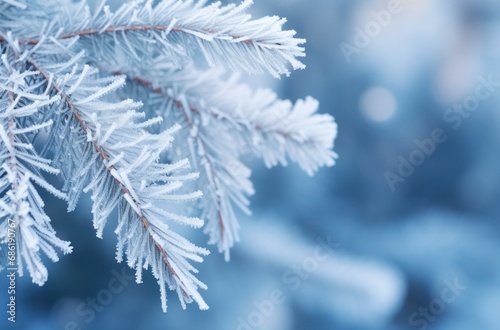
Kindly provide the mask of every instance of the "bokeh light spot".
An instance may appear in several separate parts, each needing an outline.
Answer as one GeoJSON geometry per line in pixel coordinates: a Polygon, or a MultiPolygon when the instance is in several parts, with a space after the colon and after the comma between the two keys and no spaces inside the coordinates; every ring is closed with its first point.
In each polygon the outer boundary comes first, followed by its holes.
{"type": "Polygon", "coordinates": [[[396,112],[397,104],[394,96],[391,92],[384,88],[377,87],[375,88],[371,88],[364,92],[361,97],[360,102],[360,107],[363,114],[369,119],[378,122],[383,122],[388,120],[394,116],[396,112]]]}

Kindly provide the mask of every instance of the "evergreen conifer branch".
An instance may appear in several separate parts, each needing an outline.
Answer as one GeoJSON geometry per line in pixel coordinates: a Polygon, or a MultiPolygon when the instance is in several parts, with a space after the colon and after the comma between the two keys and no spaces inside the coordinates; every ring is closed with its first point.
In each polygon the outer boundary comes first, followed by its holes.
{"type": "MultiPolygon", "coordinates": [[[[188,164],[181,160],[178,164],[163,167],[158,163],[151,163],[151,159],[157,159],[161,150],[152,150],[144,152],[150,146],[145,144],[140,154],[141,161],[131,165],[132,157],[112,155],[113,151],[107,152],[107,148],[118,150],[123,148],[116,148],[116,144],[126,145],[130,142],[121,140],[113,146],[109,142],[121,127],[110,125],[106,129],[104,117],[91,118],[96,112],[90,113],[80,107],[95,108],[87,104],[123,84],[123,78],[118,77],[106,87],[106,93],[99,91],[93,94],[80,96],[75,95],[76,89],[75,84],[82,81],[82,76],[91,75],[91,68],[85,66],[75,77],[75,81],[69,89],[74,95],[69,95],[56,81],[61,80],[55,74],[53,79],[48,72],[32,59],[28,59],[28,63],[43,77],[54,93],[62,98],[66,107],[80,127],[80,135],[88,137],[86,143],[98,156],[89,156],[92,161],[100,164],[96,166],[99,172],[86,189],[94,189],[94,225],[98,232],[98,236],[102,238],[102,233],[107,217],[116,204],[128,203],[123,207],[128,213],[126,218],[120,217],[118,227],[123,226],[123,222],[128,222],[130,226],[142,225],[141,233],[147,236],[147,242],[141,242],[145,245],[154,245],[155,253],[164,263],[149,261],[150,257],[142,253],[134,256],[132,252],[127,252],[129,266],[137,269],[137,283],[141,282],[142,268],[152,264],[154,274],[160,285],[162,296],[162,306],[166,312],[166,295],[164,282],[174,289],[182,293],[182,300],[188,302],[195,299],[202,310],[209,308],[197,292],[196,286],[205,287],[203,283],[192,277],[190,268],[183,269],[173,264],[173,260],[178,259],[182,265],[187,263],[186,259],[201,261],[197,254],[207,255],[208,251],[192,246],[184,251],[171,248],[172,252],[167,252],[167,246],[174,241],[167,236],[162,239],[160,230],[168,235],[169,230],[159,218],[152,220],[148,219],[148,213],[153,217],[162,216],[195,227],[200,227],[204,223],[199,219],[179,216],[163,210],[154,206],[155,199],[191,200],[202,196],[199,192],[173,196],[156,191],[162,189],[160,184],[154,180],[148,184],[145,179],[140,182],[141,188],[135,190],[130,180],[136,174],[132,171],[128,174],[119,165],[129,167],[152,166],[151,174],[162,171],[168,173],[176,167],[184,167],[188,164]],[[112,191],[120,191],[120,195],[112,193],[117,198],[107,201],[107,196],[97,197],[102,191],[95,188],[103,185],[116,186],[112,191]],[[116,157],[129,158],[128,162],[114,161],[116,157]],[[152,190],[145,197],[141,192],[149,188],[152,190]],[[97,208],[102,204],[112,204],[102,209],[97,208]],[[100,138],[98,130],[105,135],[100,138]],[[134,219],[135,223],[131,223],[130,218],[134,219]]],[[[131,237],[123,238],[118,230],[119,240],[119,262],[121,258],[121,246],[125,244],[129,246],[135,245],[131,237]]],[[[181,182],[164,177],[158,181],[164,181],[169,192],[175,189],[181,182]]],[[[117,121],[128,114],[131,110],[122,110],[112,116],[117,121]]],[[[162,144],[161,140],[170,141],[169,132],[167,131],[154,142],[162,144]]],[[[138,140],[154,140],[147,132],[142,132],[138,140]]],[[[98,81],[93,83],[99,85],[98,81]]]]}
{"type": "MultiPolygon", "coordinates": [[[[283,31],[282,26],[286,21],[278,17],[266,17],[253,21],[250,15],[242,13],[252,4],[252,0],[244,0],[240,6],[231,5],[223,6],[218,2],[206,5],[206,1],[194,1],[164,0],[153,6],[153,1],[134,1],[124,4],[116,12],[111,11],[104,1],[95,13],[91,13],[88,7],[83,5],[68,5],[71,10],[62,11],[54,17],[50,25],[41,26],[24,36],[20,30],[17,36],[22,44],[37,45],[41,40],[38,35],[42,30],[45,35],[50,35],[56,40],[79,38],[80,47],[87,50],[89,56],[98,61],[107,58],[114,58],[118,49],[126,54],[126,58],[141,62],[151,55],[162,54],[178,67],[186,63],[195,47],[200,51],[211,66],[222,66],[237,70],[242,69],[251,73],[259,73],[268,72],[277,77],[283,74],[289,75],[288,64],[294,69],[302,69],[306,67],[296,58],[305,56],[304,48],[300,46],[306,40],[294,38],[295,30],[283,31]]],[[[0,42],[5,41],[4,33],[0,32],[0,42]]]]}
{"type": "Polygon", "coordinates": [[[3,50],[1,58],[0,77],[0,158],[2,164],[0,171],[0,218],[6,219],[0,223],[0,244],[15,244],[16,250],[20,252],[16,261],[19,274],[23,275],[25,265],[28,270],[34,283],[42,286],[47,279],[48,272],[41,259],[40,252],[44,252],[52,261],[57,261],[58,257],[54,248],[58,248],[64,253],[70,253],[72,249],[68,242],[63,241],[56,237],[48,217],[43,210],[44,204],[33,183],[38,185],[59,198],[66,199],[66,195],[51,185],[43,178],[41,171],[53,174],[58,174],[59,170],[51,166],[49,161],[38,154],[33,145],[33,136],[37,131],[42,130],[52,125],[52,121],[42,122],[31,126],[29,118],[35,116],[41,108],[54,103],[58,99],[45,94],[39,95],[35,94],[29,83],[34,73],[25,70],[15,61],[18,56],[17,52],[3,50]]]}
{"type": "MultiPolygon", "coordinates": [[[[158,65],[154,65],[155,71],[143,69],[140,73],[115,71],[114,74],[126,74],[129,78],[132,90],[126,90],[127,94],[134,93],[134,84],[138,86],[137,97],[153,93],[161,97],[165,101],[145,106],[151,113],[163,113],[166,122],[173,121],[180,123],[184,132],[180,141],[190,141],[191,147],[186,152],[178,151],[177,155],[190,158],[196,168],[201,168],[201,179],[198,187],[203,190],[208,202],[203,205],[203,217],[209,220],[204,231],[210,235],[209,243],[218,244],[219,252],[224,252],[227,261],[229,257],[229,250],[239,238],[238,233],[239,225],[232,205],[250,215],[248,196],[255,192],[249,179],[250,171],[239,159],[246,154],[262,157],[268,166],[274,166],[280,163],[286,166],[288,156],[311,175],[321,166],[333,166],[336,155],[331,150],[336,129],[332,116],[315,114],[318,104],[311,98],[300,100],[293,107],[289,101],[277,99],[275,94],[268,90],[260,90],[254,93],[245,85],[238,83],[236,78],[226,81],[221,79],[220,72],[214,71],[200,72],[191,67],[180,70],[160,70],[158,65]],[[296,125],[300,123],[310,123],[310,125],[296,125]],[[223,147],[224,155],[219,153],[223,147]]],[[[153,94],[144,98],[145,103],[156,98],[153,94]]]]}
{"type": "Polygon", "coordinates": [[[66,253],[72,252],[69,243],[57,238],[44,209],[43,201],[34,184],[67,201],[69,211],[74,210],[81,194],[91,191],[93,222],[98,237],[102,237],[104,228],[112,211],[118,209],[116,258],[135,270],[137,283],[142,282],[142,270],[150,268],[160,287],[162,308],[167,309],[167,288],[176,291],[183,308],[194,300],[202,310],[209,308],[198,291],[207,287],[194,276],[198,272],[190,262],[201,262],[209,251],[193,244],[170,228],[170,222],[203,229],[210,236],[209,243],[216,244],[228,260],[230,249],[238,239],[237,209],[250,214],[248,197],[254,193],[249,170],[243,160],[249,155],[262,158],[268,167],[295,161],[310,175],[320,167],[333,165],[336,155],[332,150],[337,128],[331,116],[317,114],[318,102],[309,97],[294,103],[279,98],[270,90],[253,91],[235,77],[224,78],[223,68],[252,73],[268,72],[276,77],[304,67],[297,59],[304,56],[303,40],[294,37],[296,32],[281,30],[285,20],[277,17],[252,18],[245,12],[253,1],[245,0],[239,5],[223,5],[219,2],[186,0],[130,1],[112,10],[104,1],[92,12],[86,2],[58,1],[0,0],[0,190],[0,252],[8,241],[8,218],[15,221],[21,275],[25,264],[35,284],[43,285],[48,273],[39,254],[42,250],[52,261],[57,261],[56,247],[66,253]],[[197,53],[218,69],[201,70],[196,64],[197,53]],[[55,176],[62,180],[62,188],[56,188],[47,181],[55,176]]]}

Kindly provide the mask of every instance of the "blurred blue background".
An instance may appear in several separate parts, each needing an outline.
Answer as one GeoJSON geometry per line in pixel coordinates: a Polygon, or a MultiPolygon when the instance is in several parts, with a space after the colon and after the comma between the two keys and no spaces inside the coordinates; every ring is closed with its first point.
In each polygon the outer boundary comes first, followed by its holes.
{"type": "MultiPolygon", "coordinates": [[[[111,296],[108,304],[83,317],[76,314],[78,304],[97,297],[123,267],[114,260],[115,238],[110,225],[103,241],[95,237],[87,198],[82,199],[78,211],[66,215],[64,203],[48,196],[48,212],[60,237],[71,241],[75,251],[54,264],[48,263],[49,281],[42,287],[33,286],[28,276],[19,279],[17,328],[29,330],[62,329],[185,330],[239,330],[430,329],[443,330],[500,329],[500,268],[495,260],[500,253],[498,214],[500,210],[500,89],[493,83],[500,80],[500,2],[491,0],[401,0],[396,8],[388,0],[255,0],[254,16],[277,15],[289,18],[286,27],[296,29],[299,37],[307,38],[307,69],[280,80],[263,77],[248,77],[251,84],[275,88],[283,98],[296,99],[311,95],[321,101],[321,112],[333,114],[339,126],[335,149],[339,156],[336,167],[321,170],[312,179],[295,166],[268,170],[256,161],[253,165],[256,194],[252,199],[253,217],[241,217],[241,243],[236,246],[227,264],[211,245],[212,254],[199,266],[201,279],[210,287],[203,295],[211,308],[203,313],[192,304],[183,312],[174,294],[169,294],[169,313],[161,313],[158,287],[150,273],[141,285],[125,279],[122,291],[111,296]]],[[[197,233],[191,238],[200,245],[205,245],[206,237],[197,233]]],[[[0,328],[8,328],[3,316],[0,328]]],[[[8,286],[2,275],[0,287],[8,286]]]]}

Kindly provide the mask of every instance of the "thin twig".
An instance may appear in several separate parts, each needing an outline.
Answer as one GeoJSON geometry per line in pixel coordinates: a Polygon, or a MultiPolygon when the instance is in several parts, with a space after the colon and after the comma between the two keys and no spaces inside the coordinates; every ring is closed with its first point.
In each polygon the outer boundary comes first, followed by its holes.
{"type": "MultiPolygon", "coordinates": [[[[154,26],[146,25],[133,25],[131,26],[112,26],[107,28],[103,30],[99,29],[89,29],[67,33],[61,34],[56,38],[61,40],[74,38],[75,37],[80,37],[91,36],[101,34],[109,34],[119,32],[157,32],[168,31],[170,27],[163,25],[154,26]]],[[[38,44],[41,40],[34,38],[20,38],[20,41],[27,44],[34,45],[38,44]]],[[[170,32],[185,32],[182,27],[175,26],[170,29],[170,32]]],[[[217,31],[209,30],[201,30],[195,32],[206,34],[213,34],[217,31]]],[[[6,33],[4,31],[0,31],[0,42],[4,42],[7,40],[1,35],[6,33]]],[[[246,39],[248,40],[242,40],[240,41],[251,45],[254,41],[246,39]]],[[[233,40],[240,39],[242,36],[231,36],[233,40]]]]}

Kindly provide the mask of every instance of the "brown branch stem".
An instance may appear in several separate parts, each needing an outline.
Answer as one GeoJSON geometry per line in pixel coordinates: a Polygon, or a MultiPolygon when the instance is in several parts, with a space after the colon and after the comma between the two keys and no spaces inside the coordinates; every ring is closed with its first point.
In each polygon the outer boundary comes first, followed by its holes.
{"type": "MultiPolygon", "coordinates": [[[[131,26],[111,26],[103,30],[99,29],[89,29],[60,34],[57,38],[61,40],[74,38],[75,37],[80,37],[91,36],[101,34],[110,34],[118,32],[160,32],[169,30],[169,26],[163,25],[154,26],[148,25],[133,25],[131,26]]],[[[41,40],[34,38],[26,38],[20,40],[27,44],[34,45],[38,44],[41,40]]],[[[170,29],[170,32],[185,32],[183,28],[178,26],[175,26],[170,29]]],[[[212,34],[217,31],[209,30],[201,30],[197,33],[212,34]]],[[[240,41],[251,45],[254,41],[250,40],[242,40],[240,41]]],[[[0,42],[4,42],[7,40],[0,35],[0,42]]],[[[230,36],[235,40],[241,38],[241,36],[230,36]]],[[[3,31],[0,31],[3,35],[3,31]]]]}

